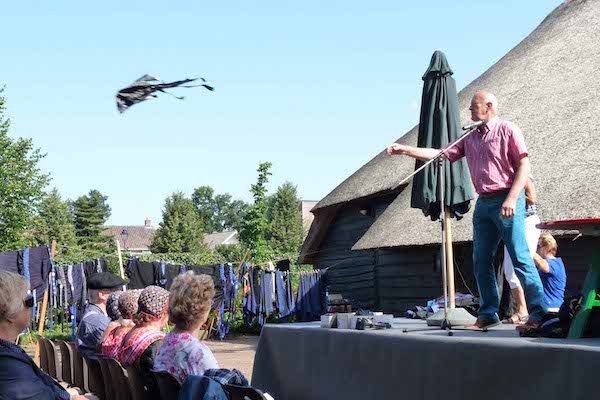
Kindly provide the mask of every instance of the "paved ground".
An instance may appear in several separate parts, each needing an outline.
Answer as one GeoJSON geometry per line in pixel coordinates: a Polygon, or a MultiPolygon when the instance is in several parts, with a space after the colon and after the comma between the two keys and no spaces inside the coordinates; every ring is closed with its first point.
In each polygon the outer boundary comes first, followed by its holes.
{"type": "MultiPolygon", "coordinates": [[[[228,338],[221,340],[209,340],[204,342],[211,350],[215,356],[221,368],[231,369],[235,368],[239,370],[246,376],[249,381],[251,380],[255,352],[258,341],[258,336],[237,336],[239,337],[228,338]]],[[[30,356],[34,355],[35,345],[24,345],[23,347],[30,356]]]]}
{"type": "Polygon", "coordinates": [[[254,357],[258,340],[258,336],[241,336],[233,338],[227,338],[223,340],[210,340],[204,342],[211,350],[215,356],[221,368],[231,369],[235,368],[241,371],[250,381],[252,376],[254,357]]]}

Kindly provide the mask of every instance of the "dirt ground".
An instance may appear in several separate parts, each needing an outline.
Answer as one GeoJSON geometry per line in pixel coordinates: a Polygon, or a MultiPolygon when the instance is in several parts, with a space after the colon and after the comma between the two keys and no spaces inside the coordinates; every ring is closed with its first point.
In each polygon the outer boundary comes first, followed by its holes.
{"type": "MultiPolygon", "coordinates": [[[[204,342],[211,350],[215,356],[221,368],[231,369],[235,368],[241,371],[247,378],[250,382],[252,375],[254,357],[258,340],[258,336],[237,336],[239,337],[227,338],[223,340],[209,340],[204,342]]],[[[33,357],[35,350],[35,345],[25,345],[22,346],[29,355],[33,357]]]]}

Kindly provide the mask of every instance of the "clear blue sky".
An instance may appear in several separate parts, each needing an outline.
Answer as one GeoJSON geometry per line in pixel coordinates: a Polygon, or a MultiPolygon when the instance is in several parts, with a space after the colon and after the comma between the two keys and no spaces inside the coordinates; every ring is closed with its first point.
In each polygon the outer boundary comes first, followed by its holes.
{"type": "Polygon", "coordinates": [[[422,75],[434,50],[444,50],[454,71],[459,89],[471,82],[523,39],[562,1],[430,1],[426,2],[330,0],[274,1],[96,1],[24,1],[4,3],[0,20],[3,33],[0,68],[0,84],[6,85],[7,108],[12,121],[11,136],[30,137],[47,155],[42,164],[63,196],[73,199],[95,188],[108,195],[112,213],[109,224],[142,224],[146,216],[158,224],[165,197],[179,189],[189,195],[195,186],[212,185],[218,193],[229,192],[236,198],[251,201],[249,187],[255,180],[259,161],[273,162],[271,192],[286,179],[297,185],[301,198],[319,201],[339,183],[418,122],[422,75]],[[203,76],[217,89],[211,93],[200,88],[176,90],[187,98],[182,102],[166,95],[133,107],[121,116],[116,110],[114,96],[116,91],[147,72],[166,81],[203,76]]]}

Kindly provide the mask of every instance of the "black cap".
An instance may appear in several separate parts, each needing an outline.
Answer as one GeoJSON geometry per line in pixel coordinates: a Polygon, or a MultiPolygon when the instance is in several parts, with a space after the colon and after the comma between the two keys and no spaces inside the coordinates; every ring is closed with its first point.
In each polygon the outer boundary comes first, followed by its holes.
{"type": "Polygon", "coordinates": [[[116,288],[122,286],[126,283],[123,279],[113,273],[109,272],[103,272],[101,273],[97,273],[91,276],[87,281],[87,288],[99,290],[100,289],[111,289],[116,288]]]}

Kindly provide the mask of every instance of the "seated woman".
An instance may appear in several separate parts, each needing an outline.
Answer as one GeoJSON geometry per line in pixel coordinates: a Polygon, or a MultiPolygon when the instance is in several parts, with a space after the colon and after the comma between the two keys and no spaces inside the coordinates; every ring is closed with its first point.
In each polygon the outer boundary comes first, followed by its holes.
{"type": "Polygon", "coordinates": [[[111,294],[107,302],[107,313],[112,321],[105,331],[103,340],[101,344],[101,354],[105,357],[116,358],[116,350],[125,336],[134,325],[131,317],[138,311],[138,302],[139,296],[142,290],[131,290],[123,292],[116,292],[111,294]]]}
{"type": "Polygon", "coordinates": [[[198,338],[200,327],[207,319],[215,292],[212,278],[207,275],[196,275],[191,271],[176,277],[171,287],[168,312],[170,322],[175,325],[174,330],[165,337],[162,345],[159,349],[154,364],[154,371],[165,371],[173,375],[181,384],[188,374],[203,375],[206,370],[219,368],[218,364],[210,349],[201,342],[198,338]]]}
{"type": "Polygon", "coordinates": [[[169,292],[159,286],[148,286],[139,294],[137,313],[133,315],[134,327],[129,330],[115,350],[116,357],[125,367],[132,365],[138,368],[144,378],[144,384],[148,392],[145,397],[158,397],[158,390],[155,386],[154,380],[151,372],[154,364],[156,352],[165,335],[161,330],[166,326],[168,320],[167,311],[169,292]]]}
{"type": "MultiPolygon", "coordinates": [[[[21,347],[15,344],[20,333],[28,327],[32,316],[31,309],[34,303],[33,295],[29,294],[29,283],[25,277],[14,273],[2,271],[0,275],[0,399],[37,399],[41,400],[70,399],[71,395],[66,391],[52,378],[40,369],[21,347]]],[[[73,395],[74,399],[85,399],[85,397],[73,395]]]]}
{"type": "Polygon", "coordinates": [[[566,273],[562,258],[556,257],[557,251],[557,242],[551,234],[545,232],[540,235],[538,242],[537,254],[534,255],[534,262],[537,268],[542,282],[544,293],[544,301],[547,307],[549,313],[557,313],[559,310],[564,300],[564,296],[566,285],[566,273]]]}

